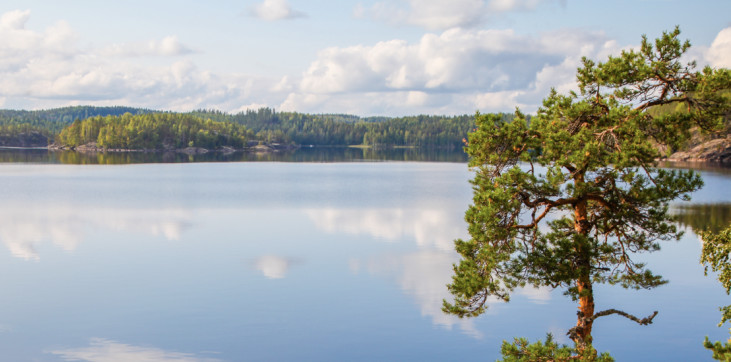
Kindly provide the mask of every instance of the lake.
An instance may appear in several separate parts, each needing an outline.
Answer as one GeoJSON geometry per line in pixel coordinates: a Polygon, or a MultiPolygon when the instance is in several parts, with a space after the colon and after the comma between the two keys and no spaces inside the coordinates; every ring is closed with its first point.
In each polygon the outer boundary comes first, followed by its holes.
{"type": "MultiPolygon", "coordinates": [[[[493,303],[485,315],[470,320],[444,315],[440,309],[457,255],[452,249],[453,239],[467,237],[463,214],[471,199],[470,173],[460,155],[418,155],[412,151],[399,151],[401,156],[373,155],[340,155],[318,156],[318,152],[259,157],[264,162],[220,162],[215,157],[204,162],[156,163],[164,160],[79,161],[40,151],[0,151],[0,275],[0,353],[5,361],[400,361],[497,360],[501,341],[522,335],[534,340],[550,332],[566,344],[565,331],[576,323],[576,305],[559,291],[529,288],[515,292],[510,303],[493,303]]],[[[704,277],[699,261],[700,245],[691,227],[717,220],[729,222],[731,173],[726,169],[701,170],[706,185],[690,203],[673,205],[687,233],[680,242],[665,243],[661,252],[639,257],[671,282],[651,291],[627,291],[617,287],[596,287],[597,310],[617,308],[642,317],[660,311],[653,324],[646,327],[616,316],[598,319],[593,330],[597,350],[608,351],[618,360],[702,360],[711,356],[702,346],[703,337],[726,341],[729,329],[716,327],[721,317],[717,307],[731,303],[715,276],[704,277]]]]}

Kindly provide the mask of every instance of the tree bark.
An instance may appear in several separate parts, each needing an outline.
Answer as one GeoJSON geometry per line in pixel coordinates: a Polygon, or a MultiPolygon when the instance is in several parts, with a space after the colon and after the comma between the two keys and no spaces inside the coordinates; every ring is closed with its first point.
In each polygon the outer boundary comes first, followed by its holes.
{"type": "MultiPolygon", "coordinates": [[[[574,206],[575,228],[576,233],[580,236],[577,240],[576,250],[577,254],[577,267],[579,272],[579,276],[576,282],[579,298],[578,314],[577,323],[575,329],[576,333],[572,337],[580,348],[592,341],[591,333],[593,324],[593,318],[595,307],[593,293],[593,287],[591,279],[591,263],[589,253],[589,246],[586,244],[590,226],[588,225],[587,201],[581,201],[574,206]]],[[[575,176],[575,185],[579,185],[584,182],[584,178],[582,174],[575,176]]]]}

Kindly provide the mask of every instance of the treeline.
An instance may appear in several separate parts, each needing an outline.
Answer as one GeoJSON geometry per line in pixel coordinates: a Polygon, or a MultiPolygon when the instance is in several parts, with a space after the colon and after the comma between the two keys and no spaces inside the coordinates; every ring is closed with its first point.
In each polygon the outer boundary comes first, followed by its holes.
{"type": "Polygon", "coordinates": [[[0,117],[0,146],[29,147],[42,147],[48,145],[49,141],[53,139],[53,132],[48,128],[27,123],[20,122],[10,119],[0,117]]]}
{"type": "MultiPolygon", "coordinates": [[[[44,146],[55,140],[61,144],[73,146],[93,141],[108,148],[159,148],[167,145],[153,143],[179,137],[200,145],[212,142],[201,135],[198,141],[195,135],[143,134],[147,132],[168,132],[167,123],[156,126],[146,124],[142,133],[138,129],[123,131],[126,127],[137,127],[141,121],[135,121],[133,126],[107,126],[101,139],[92,131],[86,130],[75,136],[80,122],[90,119],[96,119],[83,125],[88,128],[99,127],[100,119],[108,116],[121,117],[127,113],[133,116],[152,115],[175,115],[189,121],[194,118],[245,127],[247,140],[270,144],[274,143],[298,145],[341,146],[361,145],[383,147],[453,148],[462,149],[463,140],[474,126],[474,116],[469,115],[453,116],[442,116],[424,115],[401,117],[362,117],[344,114],[309,114],[294,112],[278,112],[270,108],[264,108],[231,114],[213,110],[201,110],[185,113],[159,112],[147,109],[124,107],[96,107],[79,106],[46,110],[34,111],[0,110],[0,146],[44,146]]],[[[506,120],[512,119],[512,114],[503,114],[506,120]]],[[[156,118],[144,118],[151,122],[156,118]]],[[[216,130],[220,134],[228,132],[216,130]]],[[[181,146],[176,140],[175,146],[181,146]]]]}
{"type": "MultiPolygon", "coordinates": [[[[277,112],[270,108],[262,108],[258,110],[249,110],[232,115],[217,111],[200,110],[192,113],[201,116],[243,125],[255,133],[255,138],[264,142],[287,143],[302,145],[348,146],[353,145],[380,146],[388,147],[401,146],[428,148],[462,148],[463,140],[474,126],[474,116],[469,115],[455,116],[444,116],[422,115],[393,118],[383,117],[361,117],[337,114],[308,114],[293,112],[277,112]]],[[[512,114],[502,114],[505,119],[512,119],[512,114]]]]}
{"type": "Polygon", "coordinates": [[[228,122],[214,121],[210,119],[205,120],[199,117],[189,114],[167,113],[153,113],[133,115],[128,112],[120,116],[99,116],[88,118],[84,120],[76,120],[57,135],[56,141],[60,146],[75,147],[95,143],[97,148],[110,149],[147,149],[151,150],[170,149],[176,149],[188,147],[198,147],[210,149],[225,147],[241,148],[245,147],[251,134],[244,126],[228,122]]]}
{"type": "Polygon", "coordinates": [[[75,120],[83,120],[90,117],[111,115],[118,116],[128,113],[135,115],[137,114],[152,113],[157,112],[148,109],[118,106],[108,107],[80,106],[65,107],[43,110],[14,110],[0,109],[0,119],[12,120],[13,122],[27,124],[44,128],[56,133],[60,132],[63,128],[70,124],[75,120]]]}
{"type": "Polygon", "coordinates": [[[135,114],[152,113],[152,110],[128,107],[103,107],[81,106],[73,106],[46,110],[14,110],[0,109],[0,146],[25,147],[44,147],[53,142],[56,135],[75,120],[81,120],[96,116],[119,115],[127,113],[135,114]]]}

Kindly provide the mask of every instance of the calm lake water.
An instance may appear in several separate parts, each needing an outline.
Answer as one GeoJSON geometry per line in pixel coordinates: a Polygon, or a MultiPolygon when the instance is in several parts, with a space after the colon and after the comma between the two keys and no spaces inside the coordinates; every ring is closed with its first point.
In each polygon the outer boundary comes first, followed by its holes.
{"type": "MultiPolygon", "coordinates": [[[[385,161],[389,157],[356,157],[357,162],[343,162],[339,156],[285,156],[267,161],[318,161],[314,162],[229,162],[79,165],[42,152],[29,153],[2,151],[0,167],[0,243],[0,361],[407,361],[496,360],[502,340],[522,335],[534,340],[550,332],[566,344],[565,331],[575,323],[576,305],[558,291],[531,289],[516,291],[510,303],[494,303],[483,317],[462,320],[442,314],[440,309],[457,255],[452,250],[453,239],[467,236],[463,215],[471,199],[470,174],[465,164],[448,156],[408,156],[423,162],[385,161]]],[[[650,291],[627,291],[615,286],[597,288],[597,309],[617,308],[643,317],[659,310],[654,324],[642,327],[621,317],[604,317],[596,322],[594,336],[597,349],[610,352],[618,360],[705,360],[711,355],[701,346],[704,335],[718,341],[728,339],[728,329],[716,327],[721,315],[717,308],[731,302],[714,276],[705,277],[699,261],[700,245],[692,230],[719,219],[728,224],[731,207],[731,173],[720,168],[702,171],[707,186],[694,196],[694,202],[674,207],[687,231],[682,241],[665,244],[660,252],[642,257],[671,283],[650,291]]]]}

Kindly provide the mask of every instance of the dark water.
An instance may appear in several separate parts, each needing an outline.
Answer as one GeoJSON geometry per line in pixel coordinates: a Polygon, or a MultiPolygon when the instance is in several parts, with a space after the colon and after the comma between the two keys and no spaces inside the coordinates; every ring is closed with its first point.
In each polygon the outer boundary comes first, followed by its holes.
{"type": "MultiPolygon", "coordinates": [[[[575,323],[575,304],[558,291],[527,289],[516,291],[510,303],[492,303],[487,314],[475,319],[460,319],[442,314],[440,308],[456,257],[451,240],[466,236],[463,214],[471,199],[470,174],[464,163],[436,162],[428,156],[408,156],[422,162],[363,162],[371,157],[356,158],[357,162],[335,162],[339,156],[287,156],[316,162],[222,162],[106,165],[70,165],[41,151],[18,163],[16,153],[12,162],[0,163],[0,282],[0,361],[253,361],[496,360],[502,340],[521,335],[535,340],[552,331],[560,341],[568,342],[563,333],[575,323]]],[[[671,283],[650,291],[626,291],[616,287],[597,287],[597,309],[616,308],[641,316],[660,311],[652,326],[640,326],[621,318],[605,317],[596,322],[594,336],[598,350],[611,352],[618,360],[706,360],[710,355],[701,345],[704,335],[716,340],[728,339],[728,329],[715,326],[721,318],[717,308],[731,302],[713,276],[705,277],[698,261],[700,244],[692,231],[720,221],[728,223],[731,175],[721,170],[702,171],[707,186],[695,195],[693,203],[673,206],[687,232],[682,241],[664,244],[662,251],[642,257],[671,283]]]]}

